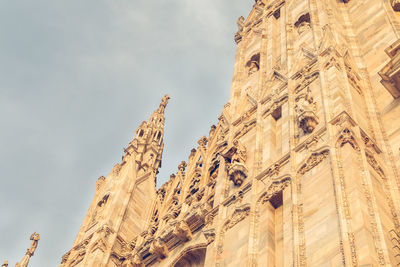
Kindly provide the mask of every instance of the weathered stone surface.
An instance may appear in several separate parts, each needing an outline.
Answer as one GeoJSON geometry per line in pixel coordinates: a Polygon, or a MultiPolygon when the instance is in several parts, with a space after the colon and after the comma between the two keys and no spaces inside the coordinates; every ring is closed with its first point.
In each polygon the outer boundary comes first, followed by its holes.
{"type": "Polygon", "coordinates": [[[117,164],[106,178],[101,177],[97,183],[95,196],[72,248],[62,259],[61,267],[84,266],[379,266],[397,266],[400,262],[400,223],[398,213],[400,209],[400,122],[400,51],[400,22],[398,1],[388,0],[333,1],[299,0],[275,1],[257,0],[247,19],[242,17],[237,20],[238,30],[235,36],[237,48],[230,99],[222,111],[218,125],[211,127],[209,137],[201,137],[198,148],[192,149],[188,160],[181,163],[169,181],[156,190],[155,181],[163,150],[164,113],[169,97],[165,96],[160,105],[147,122],[143,122],[125,151],[122,162],[117,164]]]}

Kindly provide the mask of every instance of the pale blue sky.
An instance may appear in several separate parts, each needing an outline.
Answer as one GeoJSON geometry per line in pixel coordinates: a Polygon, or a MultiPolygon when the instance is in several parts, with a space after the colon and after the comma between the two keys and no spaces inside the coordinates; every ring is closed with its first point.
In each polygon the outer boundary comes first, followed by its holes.
{"type": "Polygon", "coordinates": [[[29,263],[31,267],[58,266],[61,256],[70,249],[94,193],[95,183],[99,176],[108,174],[115,163],[120,162],[123,152],[140,123],[148,118],[157,107],[162,96],[167,93],[172,97],[166,110],[165,143],[163,166],[158,176],[159,183],[164,183],[171,173],[176,172],[179,161],[187,159],[190,149],[197,146],[197,140],[208,133],[211,125],[217,123],[217,118],[229,96],[236,45],[233,39],[237,17],[248,14],[255,0],[87,0],[83,1],[27,0],[0,0],[0,205],[2,217],[0,224],[0,262],[7,258],[12,266],[21,259],[30,244],[29,235],[35,231],[42,235],[36,254],[29,263]]]}

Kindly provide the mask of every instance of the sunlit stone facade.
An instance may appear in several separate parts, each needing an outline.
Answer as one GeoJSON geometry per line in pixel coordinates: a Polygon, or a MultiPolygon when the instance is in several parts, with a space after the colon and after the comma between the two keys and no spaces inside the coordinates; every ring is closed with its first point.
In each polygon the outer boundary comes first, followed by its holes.
{"type": "Polygon", "coordinates": [[[156,173],[162,162],[164,111],[168,101],[167,95],[148,121],[139,126],[120,163],[116,164],[108,176],[99,178],[94,198],[71,250],[63,256],[61,266],[311,266],[398,266],[400,262],[400,224],[399,220],[400,152],[400,2],[395,0],[291,0],[283,1],[257,0],[247,18],[238,18],[238,31],[234,36],[237,48],[230,98],[219,116],[217,125],[211,127],[209,136],[201,138],[189,158],[183,161],[167,183],[156,189],[156,173]]]}

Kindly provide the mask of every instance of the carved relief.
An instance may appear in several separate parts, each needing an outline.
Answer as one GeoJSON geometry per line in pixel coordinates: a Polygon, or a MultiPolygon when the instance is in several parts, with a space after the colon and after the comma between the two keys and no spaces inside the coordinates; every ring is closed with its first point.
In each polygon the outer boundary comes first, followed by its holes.
{"type": "Polygon", "coordinates": [[[295,90],[296,95],[298,93],[305,88],[306,88],[312,83],[319,77],[319,71],[315,69],[316,60],[313,60],[310,64],[304,67],[291,78],[296,80],[297,87],[296,85],[295,90]]]}
{"type": "Polygon", "coordinates": [[[348,143],[352,146],[355,150],[360,151],[360,148],[356,140],[355,134],[352,130],[353,126],[354,127],[355,123],[351,117],[345,112],[343,112],[335,118],[332,122],[332,124],[336,124],[340,129],[338,134],[337,143],[338,146],[341,147],[348,143]]]}
{"type": "Polygon", "coordinates": [[[386,178],[385,175],[385,174],[379,163],[378,163],[373,155],[374,154],[367,149],[366,152],[366,157],[367,161],[372,168],[376,171],[381,178],[386,178]]]}
{"type": "Polygon", "coordinates": [[[235,138],[238,139],[246,134],[256,126],[256,122],[257,122],[256,118],[252,119],[251,118],[250,112],[246,112],[242,117],[241,119],[242,123],[242,127],[235,133],[235,138]]]}
{"type": "Polygon", "coordinates": [[[285,177],[271,181],[267,189],[259,198],[258,203],[263,204],[267,203],[271,198],[280,192],[282,192],[286,187],[290,185],[291,181],[291,178],[289,177],[285,177]]]}
{"type": "Polygon", "coordinates": [[[273,167],[268,168],[266,172],[261,176],[260,175],[260,179],[263,179],[279,175],[280,169],[281,168],[280,164],[277,163],[272,166],[273,167]]]}
{"type": "Polygon", "coordinates": [[[338,143],[340,146],[341,147],[348,143],[349,144],[355,149],[357,150],[361,150],[360,149],[355,139],[354,134],[351,129],[346,127],[347,128],[342,129],[340,132],[338,140],[338,143]]]}
{"type": "Polygon", "coordinates": [[[344,57],[344,64],[346,69],[346,73],[348,78],[349,84],[361,95],[363,95],[363,92],[361,84],[362,82],[360,75],[357,72],[357,68],[354,66],[353,61],[350,56],[348,51],[344,57]]]}
{"type": "MultiPolygon", "coordinates": [[[[341,193],[343,210],[348,230],[348,235],[350,246],[353,266],[358,266],[358,257],[357,253],[355,236],[353,232],[352,233],[351,214],[350,205],[346,191],[346,188],[344,172],[341,162],[340,150],[341,149],[337,150],[339,176],[340,186],[340,191],[341,193]]],[[[343,147],[343,142],[339,142],[337,143],[338,147],[343,147]]],[[[357,148],[356,151],[358,151],[357,148]]]]}
{"type": "Polygon", "coordinates": [[[312,153],[302,165],[298,171],[299,174],[303,175],[310,170],[316,166],[320,163],[326,158],[327,158],[329,154],[329,150],[322,150],[324,151],[312,153]]]}
{"type": "Polygon", "coordinates": [[[221,230],[222,235],[223,234],[227,231],[232,228],[237,224],[246,218],[250,213],[250,206],[251,205],[247,204],[240,207],[237,207],[232,215],[224,224],[221,230]]]}

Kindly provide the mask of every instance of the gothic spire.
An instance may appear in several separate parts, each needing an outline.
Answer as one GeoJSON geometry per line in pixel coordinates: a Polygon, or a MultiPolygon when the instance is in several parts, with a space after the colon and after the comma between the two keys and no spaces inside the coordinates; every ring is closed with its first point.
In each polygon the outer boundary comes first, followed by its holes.
{"type": "Polygon", "coordinates": [[[128,148],[125,150],[126,154],[129,154],[135,150],[139,156],[136,157],[136,162],[145,169],[150,168],[157,170],[161,165],[161,161],[164,144],[163,142],[164,126],[165,119],[164,112],[170,98],[167,94],[162,99],[158,109],[154,111],[147,122],[143,121],[136,131],[135,135],[133,139],[128,148]]]}

